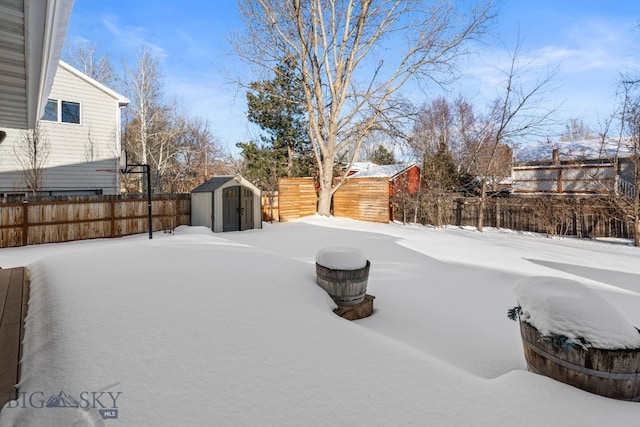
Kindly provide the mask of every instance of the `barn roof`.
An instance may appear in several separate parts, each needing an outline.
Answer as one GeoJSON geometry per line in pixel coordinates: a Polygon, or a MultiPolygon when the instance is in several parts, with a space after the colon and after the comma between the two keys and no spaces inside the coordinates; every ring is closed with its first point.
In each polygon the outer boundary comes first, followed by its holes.
{"type": "Polygon", "coordinates": [[[398,163],[400,164],[384,165],[374,165],[370,167],[366,170],[362,170],[351,175],[350,178],[379,177],[387,177],[392,179],[401,174],[412,167],[417,166],[415,163],[405,164],[407,163],[398,163]]]}

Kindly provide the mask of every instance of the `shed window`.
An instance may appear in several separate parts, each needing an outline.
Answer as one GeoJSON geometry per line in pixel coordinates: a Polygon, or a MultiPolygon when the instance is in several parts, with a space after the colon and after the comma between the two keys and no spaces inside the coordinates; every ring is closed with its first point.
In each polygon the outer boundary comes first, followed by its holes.
{"type": "Polygon", "coordinates": [[[42,119],[48,121],[67,123],[80,124],[80,103],[53,99],[49,99],[45,107],[45,111],[42,119]]]}

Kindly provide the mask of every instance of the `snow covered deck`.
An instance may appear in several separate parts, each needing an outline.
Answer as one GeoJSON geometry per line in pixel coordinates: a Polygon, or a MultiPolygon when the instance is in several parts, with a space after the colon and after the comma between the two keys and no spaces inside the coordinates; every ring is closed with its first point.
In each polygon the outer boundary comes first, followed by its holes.
{"type": "Polygon", "coordinates": [[[0,408],[7,402],[11,394],[16,391],[16,385],[19,381],[20,371],[19,363],[21,355],[21,344],[24,333],[24,320],[26,315],[29,291],[29,282],[27,270],[23,267],[0,270],[0,408]]]}

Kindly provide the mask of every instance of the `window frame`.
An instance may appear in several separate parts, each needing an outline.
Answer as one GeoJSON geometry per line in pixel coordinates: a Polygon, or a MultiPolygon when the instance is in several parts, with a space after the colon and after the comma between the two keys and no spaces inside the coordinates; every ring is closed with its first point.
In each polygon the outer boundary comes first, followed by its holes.
{"type": "MultiPolygon", "coordinates": [[[[61,99],[49,98],[45,107],[45,112],[40,120],[56,123],[61,123],[73,125],[82,125],[82,108],[80,102],[64,100],[61,99]],[[72,105],[77,106],[77,121],[63,121],[63,113],[64,112],[63,105],[72,105]],[[47,108],[54,103],[56,107],[55,114],[55,121],[51,118],[45,118],[47,115],[47,108]]],[[[52,113],[50,108],[50,110],[50,116],[52,113]]],[[[71,114],[72,117],[75,114],[71,114]]],[[[69,115],[67,113],[65,116],[69,115]]]]}

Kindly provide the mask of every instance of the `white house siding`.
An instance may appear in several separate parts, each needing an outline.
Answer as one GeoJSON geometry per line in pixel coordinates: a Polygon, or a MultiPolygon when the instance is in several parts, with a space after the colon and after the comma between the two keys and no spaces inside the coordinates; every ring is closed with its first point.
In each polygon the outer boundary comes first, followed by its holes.
{"type": "MultiPolygon", "coordinates": [[[[44,134],[48,138],[50,147],[42,191],[58,194],[68,192],[87,192],[100,191],[104,194],[120,194],[119,186],[118,159],[120,151],[120,128],[121,106],[127,104],[125,98],[77,71],[66,64],[61,63],[56,74],[49,98],[80,103],[80,124],[64,123],[41,120],[40,125],[44,134]]],[[[21,169],[15,157],[14,145],[20,141],[22,132],[14,129],[6,129],[7,137],[0,147],[0,193],[26,192],[21,169]]]]}
{"type": "Polygon", "coordinates": [[[521,166],[513,168],[513,194],[561,193],[566,194],[601,194],[611,190],[614,181],[615,171],[612,164],[599,164],[595,165],[568,165],[556,166],[552,165],[542,166],[521,166]]]}

